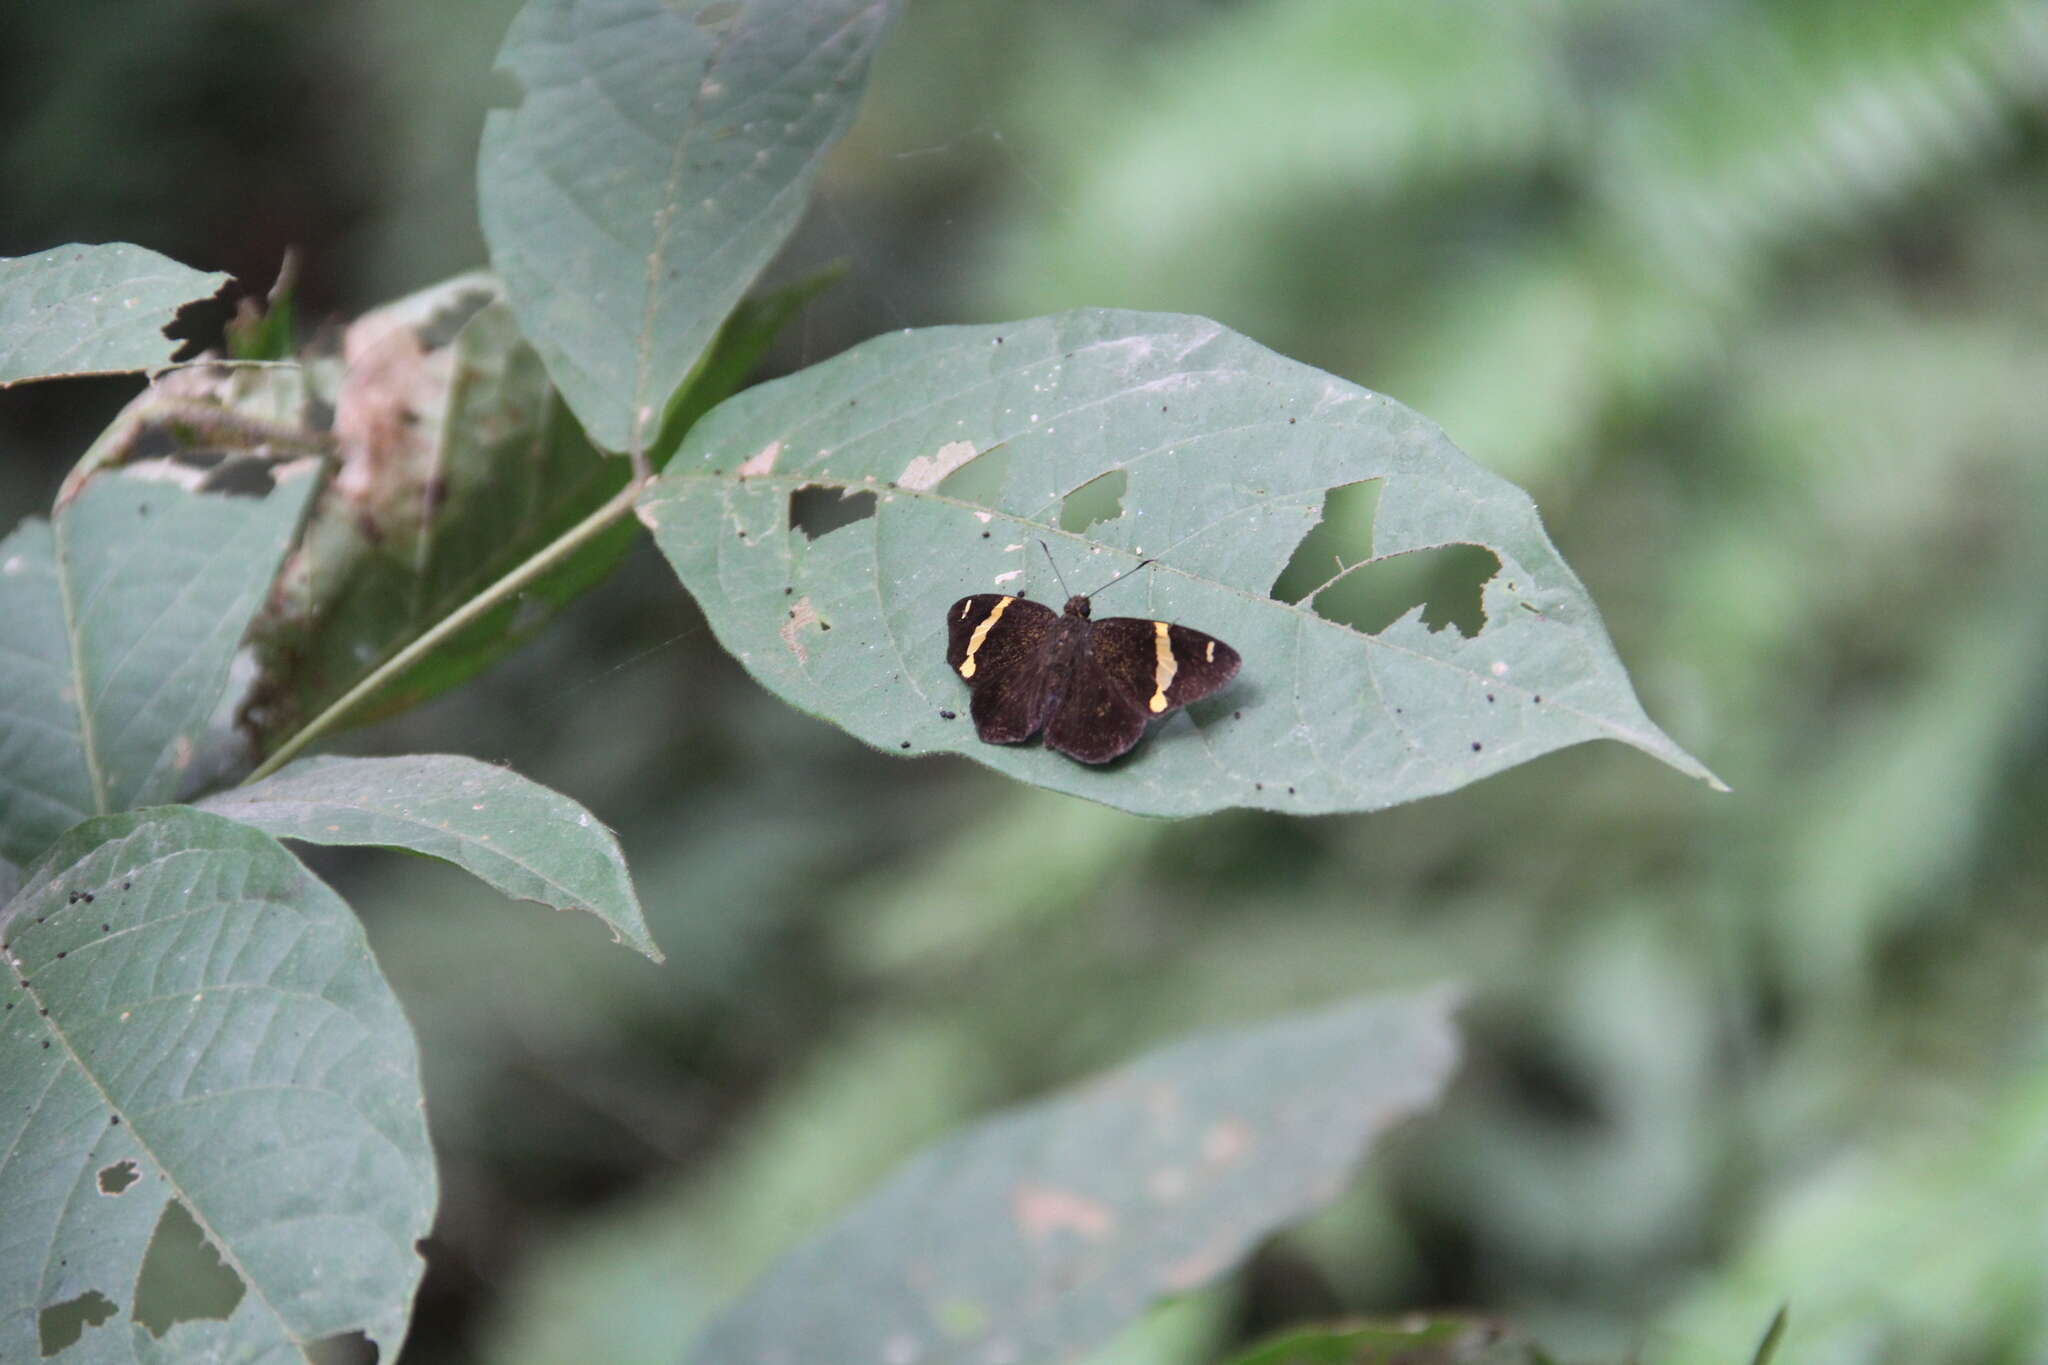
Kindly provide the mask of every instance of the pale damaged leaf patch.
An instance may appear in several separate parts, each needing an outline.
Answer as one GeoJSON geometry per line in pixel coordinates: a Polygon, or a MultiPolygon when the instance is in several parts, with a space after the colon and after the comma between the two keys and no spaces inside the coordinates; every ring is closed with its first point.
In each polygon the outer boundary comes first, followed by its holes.
{"type": "Polygon", "coordinates": [[[1456,1062],[1451,993],[1376,998],[1171,1045],[1062,1096],[997,1116],[916,1156],[866,1202],[780,1263],[713,1326],[691,1358],[698,1365],[729,1365],[766,1360],[912,1360],[928,1365],[1075,1359],[1162,1298],[1199,1289],[1240,1262],[1265,1236],[1339,1194],[1360,1158],[1388,1128],[1435,1103],[1456,1062]]]}
{"type": "Polygon", "coordinates": [[[945,443],[934,455],[914,457],[898,477],[897,482],[900,487],[914,491],[923,491],[934,487],[943,479],[980,454],[973,442],[964,440],[945,443]]]}
{"type": "Polygon", "coordinates": [[[778,632],[784,644],[796,658],[800,667],[809,662],[809,650],[803,638],[803,633],[820,623],[810,598],[806,596],[797,600],[788,612],[788,619],[778,632]]]}
{"type": "Polygon", "coordinates": [[[1436,427],[1399,404],[1261,348],[1206,319],[1087,310],[1010,325],[895,333],[728,401],[696,427],[638,509],[722,642],[777,694],[888,751],[955,751],[1025,780],[1142,813],[1184,815],[1241,805],[1303,813],[1372,809],[1443,792],[1570,744],[1617,738],[1711,784],[1713,776],[1645,716],[1586,591],[1551,544],[1527,495],[1468,460],[1436,427]],[[1147,559],[1153,562],[1096,601],[1095,614],[1174,621],[1225,640],[1244,657],[1242,672],[1224,692],[1168,717],[1124,760],[1089,769],[1033,744],[992,747],[943,715],[964,710],[968,689],[945,662],[946,609],[964,595],[992,590],[1058,605],[1063,589],[1090,593],[1147,559]],[[1468,576],[1448,617],[1425,614],[1431,572],[1468,576]],[[1358,493],[1370,493],[1357,550],[1323,528],[1326,507],[1354,517],[1358,493]],[[1412,594],[1363,628],[1375,585],[1412,594]],[[789,612],[793,596],[822,622],[798,635],[789,612]],[[737,471],[772,446],[774,467],[742,478],[737,471]]]}

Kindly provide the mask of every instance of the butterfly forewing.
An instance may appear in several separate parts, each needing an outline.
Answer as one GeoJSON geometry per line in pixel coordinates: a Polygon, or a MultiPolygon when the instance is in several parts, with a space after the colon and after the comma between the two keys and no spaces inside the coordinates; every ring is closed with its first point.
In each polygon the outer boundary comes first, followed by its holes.
{"type": "Polygon", "coordinates": [[[957,601],[949,611],[948,663],[974,689],[970,709],[979,737],[989,743],[1019,743],[1043,727],[1049,706],[1057,699],[1057,679],[1051,676],[1049,644],[1062,622],[1059,614],[1038,603],[998,594],[978,594],[957,601]]]}

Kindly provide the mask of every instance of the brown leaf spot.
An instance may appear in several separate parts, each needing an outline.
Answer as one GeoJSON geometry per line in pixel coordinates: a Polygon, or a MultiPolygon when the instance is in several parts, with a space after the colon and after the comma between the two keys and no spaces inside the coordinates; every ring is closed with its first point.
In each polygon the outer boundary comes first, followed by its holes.
{"type": "Polygon", "coordinates": [[[972,441],[960,440],[944,444],[933,455],[913,457],[895,482],[901,487],[914,491],[928,490],[973,458],[979,453],[972,441]]]}
{"type": "Polygon", "coordinates": [[[1027,1184],[1018,1186],[1012,1193],[1012,1214],[1018,1226],[1031,1241],[1043,1242],[1059,1231],[1069,1231],[1089,1240],[1101,1240],[1115,1230],[1115,1218],[1110,1209],[1100,1203],[1073,1192],[1048,1186],[1027,1184]]]}
{"type": "Polygon", "coordinates": [[[798,633],[802,630],[818,623],[819,619],[808,595],[798,599],[789,612],[787,618],[778,632],[784,644],[795,656],[800,666],[808,666],[808,649],[798,633]]]}

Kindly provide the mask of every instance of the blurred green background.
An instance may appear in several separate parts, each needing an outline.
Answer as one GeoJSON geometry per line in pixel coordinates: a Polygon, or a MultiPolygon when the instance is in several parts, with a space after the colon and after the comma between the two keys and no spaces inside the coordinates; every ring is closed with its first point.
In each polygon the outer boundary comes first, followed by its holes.
{"type": "MultiPolygon", "coordinates": [[[[1471,984],[1470,1056],[1448,1108],[1391,1145],[1344,1204],[1276,1242],[1232,1288],[1154,1320],[1115,1359],[1203,1362],[1239,1337],[1312,1315],[1454,1306],[1511,1316],[1569,1361],[1742,1362],[1780,1301],[1793,1306],[1784,1362],[2000,1362],[2048,1359],[2048,836],[2048,459],[2048,6],[1980,0],[1037,0],[915,0],[780,275],[843,259],[850,274],[783,339],[774,368],[801,367],[880,330],[1102,304],[1197,312],[1422,409],[1482,462],[1525,484],[1599,603],[1652,714],[1735,787],[1722,798],[1614,744],[1573,750],[1452,796],[1366,818],[1153,823],[1012,786],[963,761],[894,761],[768,699],[718,649],[652,552],[477,686],[350,742],[371,750],[457,750],[504,762],[583,801],[620,832],[669,965],[654,969],[583,920],[505,904],[448,868],[371,854],[314,857],[356,907],[420,1032],[445,1197],[408,1361],[666,1360],[706,1308],[923,1140],[993,1106],[1064,1083],[1160,1038],[1375,987],[1457,978],[1471,984]]],[[[0,256],[74,240],[132,240],[266,286],[287,244],[304,251],[304,316],[345,316],[481,261],[471,176],[491,57],[513,3],[97,1],[0,11],[0,256]]],[[[0,514],[39,508],[126,387],[71,382],[0,393],[0,514]]]]}

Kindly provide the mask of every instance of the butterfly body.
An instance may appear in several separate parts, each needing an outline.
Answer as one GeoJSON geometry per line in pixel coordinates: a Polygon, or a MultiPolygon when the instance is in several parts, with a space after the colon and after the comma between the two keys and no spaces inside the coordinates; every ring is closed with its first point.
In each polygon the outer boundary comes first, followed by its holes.
{"type": "Polygon", "coordinates": [[[1217,691],[1235,676],[1241,659],[1233,649],[1215,638],[1174,623],[1137,618],[1092,619],[1090,597],[1074,594],[1060,612],[1025,598],[986,593],[960,599],[948,611],[948,662],[972,690],[970,712],[982,741],[1004,744],[1020,743],[1043,730],[1047,746],[1085,763],[1104,764],[1137,744],[1150,720],[1217,691]]]}

